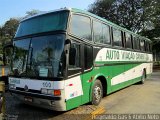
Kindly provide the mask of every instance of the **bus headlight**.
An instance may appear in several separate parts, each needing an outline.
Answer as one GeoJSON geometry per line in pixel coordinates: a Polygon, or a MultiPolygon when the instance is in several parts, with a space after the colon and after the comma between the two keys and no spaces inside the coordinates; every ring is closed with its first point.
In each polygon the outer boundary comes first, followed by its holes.
{"type": "Polygon", "coordinates": [[[47,94],[47,89],[43,88],[41,90],[42,95],[43,94],[47,94]]]}
{"type": "Polygon", "coordinates": [[[42,94],[46,94],[50,95],[59,96],[61,95],[61,91],[60,90],[56,90],[43,88],[42,87],[41,92],[42,94]]]}
{"type": "Polygon", "coordinates": [[[48,89],[47,93],[51,95],[54,95],[54,91],[53,93],[54,90],[50,89],[48,89]]]}
{"type": "Polygon", "coordinates": [[[9,89],[16,89],[16,88],[15,84],[9,84],[9,89]]]}
{"type": "Polygon", "coordinates": [[[41,91],[42,94],[54,95],[54,91],[55,90],[51,89],[42,88],[41,91]]]}

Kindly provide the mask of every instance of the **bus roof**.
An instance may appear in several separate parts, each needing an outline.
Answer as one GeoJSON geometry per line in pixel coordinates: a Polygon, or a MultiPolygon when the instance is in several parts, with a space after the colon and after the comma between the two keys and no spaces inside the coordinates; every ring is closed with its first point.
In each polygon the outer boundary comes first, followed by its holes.
{"type": "Polygon", "coordinates": [[[47,14],[56,12],[61,11],[71,11],[71,8],[60,8],[62,9],[58,9],[50,11],[43,11],[39,13],[32,16],[27,17],[22,19],[20,22],[22,22],[35,17],[47,14]]]}
{"type": "Polygon", "coordinates": [[[22,22],[29,19],[39,16],[54,12],[63,11],[70,11],[74,13],[84,14],[88,16],[90,16],[99,20],[103,22],[108,24],[109,25],[117,28],[123,31],[125,31],[137,37],[141,37],[141,38],[151,42],[151,40],[145,37],[139,35],[131,31],[127,30],[127,29],[115,24],[116,23],[113,23],[103,18],[91,13],[84,10],[82,10],[75,8],[60,8],[62,9],[52,10],[54,11],[41,12],[37,14],[27,18],[25,18],[20,22],[22,22]]]}

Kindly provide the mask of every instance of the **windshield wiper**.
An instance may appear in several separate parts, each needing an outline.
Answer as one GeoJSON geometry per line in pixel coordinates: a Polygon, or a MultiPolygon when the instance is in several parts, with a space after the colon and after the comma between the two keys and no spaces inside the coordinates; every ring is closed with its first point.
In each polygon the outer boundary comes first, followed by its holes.
{"type": "Polygon", "coordinates": [[[32,75],[33,75],[33,71],[35,76],[36,74],[37,78],[39,76],[37,72],[36,73],[37,69],[36,70],[35,66],[33,63],[33,59],[32,61],[33,55],[33,47],[30,47],[29,50],[29,54],[28,58],[29,62],[27,62],[27,74],[32,75]],[[28,68],[28,66],[29,66],[29,67],[28,68]]]}

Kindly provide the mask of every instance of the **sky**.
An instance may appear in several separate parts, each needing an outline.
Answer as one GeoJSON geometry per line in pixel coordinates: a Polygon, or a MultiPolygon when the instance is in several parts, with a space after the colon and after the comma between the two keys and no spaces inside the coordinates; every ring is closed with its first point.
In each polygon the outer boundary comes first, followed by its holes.
{"type": "Polygon", "coordinates": [[[22,17],[26,15],[25,13],[34,9],[37,10],[44,11],[48,11],[62,8],[66,7],[71,8],[76,8],[84,10],[87,10],[89,5],[93,3],[94,3],[95,0],[0,0],[0,26],[5,24],[5,22],[11,18],[18,17],[22,17]]]}

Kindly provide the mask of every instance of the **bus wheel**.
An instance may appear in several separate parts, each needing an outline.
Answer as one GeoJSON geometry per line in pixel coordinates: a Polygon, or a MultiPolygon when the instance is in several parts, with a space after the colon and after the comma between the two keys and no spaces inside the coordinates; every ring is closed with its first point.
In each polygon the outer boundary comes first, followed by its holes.
{"type": "Polygon", "coordinates": [[[103,88],[101,83],[100,80],[97,79],[94,84],[93,88],[92,89],[92,104],[95,105],[99,105],[100,102],[102,98],[103,94],[103,88]]]}
{"type": "Polygon", "coordinates": [[[143,74],[142,74],[140,83],[143,84],[144,84],[144,83],[146,79],[146,74],[145,70],[143,70],[143,74]]]}

